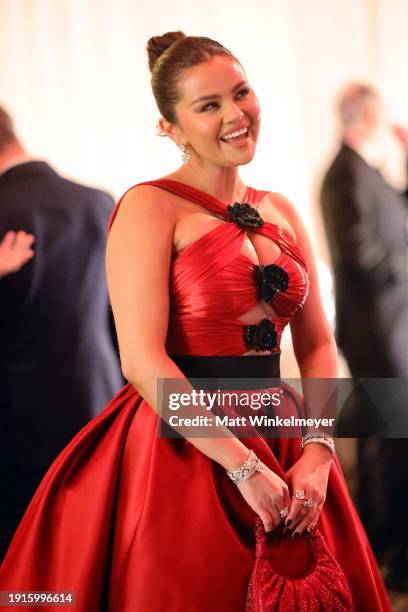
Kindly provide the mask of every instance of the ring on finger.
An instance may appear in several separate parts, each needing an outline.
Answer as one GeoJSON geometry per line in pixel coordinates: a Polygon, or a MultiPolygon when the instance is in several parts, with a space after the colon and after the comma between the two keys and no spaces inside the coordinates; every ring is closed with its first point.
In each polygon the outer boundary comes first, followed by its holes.
{"type": "Polygon", "coordinates": [[[286,505],[284,508],[279,511],[280,518],[283,520],[284,519],[287,517],[289,510],[289,509],[286,505]]]}
{"type": "Polygon", "coordinates": [[[304,500],[306,496],[306,495],[304,490],[295,490],[294,493],[295,498],[299,500],[304,500]]]}
{"type": "Polygon", "coordinates": [[[309,498],[304,501],[303,500],[302,506],[309,510],[313,507],[314,503],[313,498],[309,498]]]}

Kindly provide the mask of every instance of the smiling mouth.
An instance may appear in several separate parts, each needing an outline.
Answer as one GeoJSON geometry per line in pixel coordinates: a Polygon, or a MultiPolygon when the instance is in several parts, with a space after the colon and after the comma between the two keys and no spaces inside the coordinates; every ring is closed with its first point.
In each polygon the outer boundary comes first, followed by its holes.
{"type": "Polygon", "coordinates": [[[244,128],[240,129],[225,135],[220,138],[223,142],[230,143],[241,141],[247,139],[249,130],[248,131],[248,126],[244,128]]]}

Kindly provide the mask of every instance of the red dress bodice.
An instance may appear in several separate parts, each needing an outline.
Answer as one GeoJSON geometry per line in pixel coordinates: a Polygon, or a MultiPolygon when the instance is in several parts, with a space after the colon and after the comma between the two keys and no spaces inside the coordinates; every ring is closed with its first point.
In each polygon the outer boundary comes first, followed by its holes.
{"type": "MultiPolygon", "coordinates": [[[[172,262],[170,274],[170,312],[166,350],[170,354],[209,355],[242,355],[251,347],[246,344],[244,332],[246,325],[240,318],[260,301],[256,271],[260,264],[242,251],[248,229],[228,220],[226,205],[212,196],[181,182],[165,179],[139,183],[159,187],[200,205],[225,220],[175,255],[172,262]]],[[[250,228],[251,232],[259,233],[274,242],[281,252],[274,261],[268,262],[269,268],[273,263],[274,271],[286,277],[288,285],[276,291],[273,298],[273,310],[276,315],[268,318],[273,324],[277,335],[277,342],[270,352],[278,352],[283,329],[294,315],[305,303],[309,288],[308,270],[303,255],[287,231],[278,225],[264,221],[263,226],[250,228]]],[[[256,209],[268,192],[248,187],[244,200],[256,209]]],[[[120,204],[120,200],[110,219],[110,229],[120,204]]]]}

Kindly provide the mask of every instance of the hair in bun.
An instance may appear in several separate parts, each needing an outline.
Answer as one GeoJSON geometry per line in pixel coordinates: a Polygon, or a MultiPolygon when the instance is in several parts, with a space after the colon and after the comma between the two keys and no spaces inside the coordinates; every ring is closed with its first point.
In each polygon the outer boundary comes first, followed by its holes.
{"type": "Polygon", "coordinates": [[[182,71],[204,62],[217,55],[227,55],[236,59],[230,51],[218,42],[207,37],[186,36],[182,31],[166,32],[161,36],[155,36],[149,39],[147,45],[152,90],[160,113],[166,120],[172,123],[177,123],[175,107],[180,97],[178,84],[182,71]]]}
{"type": "Polygon", "coordinates": [[[147,49],[149,61],[149,68],[152,73],[155,64],[159,57],[176,41],[186,37],[182,31],[177,31],[175,32],[168,32],[161,36],[155,36],[149,39],[147,45],[147,49]]]}

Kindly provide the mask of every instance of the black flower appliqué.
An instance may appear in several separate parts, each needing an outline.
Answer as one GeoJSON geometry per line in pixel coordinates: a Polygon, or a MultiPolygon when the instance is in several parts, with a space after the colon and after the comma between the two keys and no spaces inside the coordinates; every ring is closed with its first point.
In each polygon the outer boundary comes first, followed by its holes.
{"type": "Polygon", "coordinates": [[[236,223],[241,228],[254,228],[262,226],[264,223],[258,212],[254,207],[247,203],[242,203],[236,202],[227,206],[227,213],[230,221],[236,223]]]}
{"type": "Polygon", "coordinates": [[[278,292],[283,292],[287,290],[289,283],[289,275],[283,268],[275,264],[271,264],[267,265],[259,265],[255,267],[255,273],[258,290],[258,298],[267,302],[270,302],[274,300],[278,292]]]}
{"type": "Polygon", "coordinates": [[[275,331],[275,327],[272,321],[266,317],[257,325],[247,325],[244,329],[244,340],[248,347],[255,348],[257,352],[268,350],[272,350],[277,344],[277,332],[275,331]]]}

